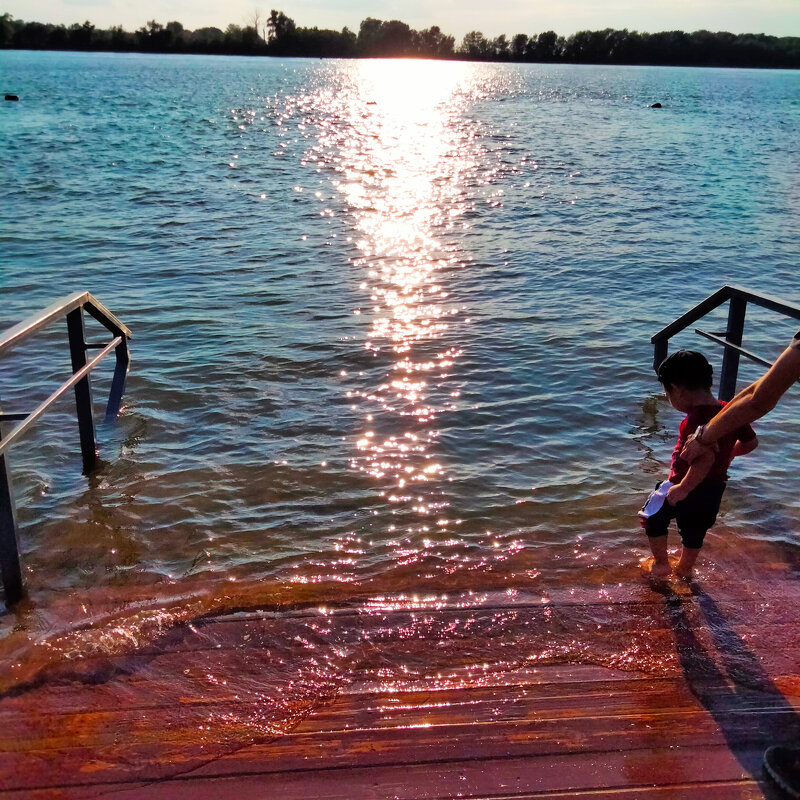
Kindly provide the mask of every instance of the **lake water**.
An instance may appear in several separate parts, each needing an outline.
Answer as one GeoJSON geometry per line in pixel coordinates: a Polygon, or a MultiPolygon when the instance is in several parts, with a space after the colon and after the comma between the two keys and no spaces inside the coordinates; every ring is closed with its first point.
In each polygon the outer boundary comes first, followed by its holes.
{"type": "MultiPolygon", "coordinates": [[[[0,108],[2,330],[71,291],[89,290],[133,330],[132,363],[123,411],[116,425],[97,425],[102,468],[90,481],[82,476],[72,402],[68,396],[11,454],[28,602],[3,622],[6,687],[64,659],[141,647],[172,625],[214,611],[271,606],[359,606],[368,598],[407,603],[524,592],[547,601],[560,592],[635,587],[647,549],[635,518],[645,493],[665,474],[680,417],[662,398],[651,368],[651,335],[725,283],[798,301],[800,73],[776,71],[228,58],[0,52],[3,87],[21,98],[0,108]]],[[[800,506],[800,395],[795,391],[758,429],[762,449],[732,467],[732,481],[698,573],[710,584],[796,562],[800,506]]],[[[69,362],[63,329],[58,329],[0,363],[0,397],[5,411],[28,410],[65,379],[69,362]]],[[[774,314],[751,312],[744,346],[773,359],[798,327],[774,314]]],[[[719,372],[721,351],[688,331],[673,343],[705,350],[719,372]]],[[[110,362],[93,379],[98,412],[109,384],[110,362]]],[[[603,654],[582,652],[574,635],[561,658],[603,660],[603,654]]],[[[656,657],[632,650],[637,666],[654,668],[656,657]]],[[[741,386],[763,368],[742,365],[741,386]]],[[[725,327],[723,311],[705,329],[725,327]]]]}

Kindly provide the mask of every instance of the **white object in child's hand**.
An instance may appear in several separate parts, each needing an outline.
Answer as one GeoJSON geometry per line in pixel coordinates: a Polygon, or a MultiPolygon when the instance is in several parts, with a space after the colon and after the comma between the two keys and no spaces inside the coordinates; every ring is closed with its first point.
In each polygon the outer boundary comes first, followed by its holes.
{"type": "Polygon", "coordinates": [[[654,515],[665,505],[667,492],[673,485],[672,481],[666,480],[659,483],[654,490],[650,493],[645,504],[637,514],[641,519],[645,520],[654,515]]]}

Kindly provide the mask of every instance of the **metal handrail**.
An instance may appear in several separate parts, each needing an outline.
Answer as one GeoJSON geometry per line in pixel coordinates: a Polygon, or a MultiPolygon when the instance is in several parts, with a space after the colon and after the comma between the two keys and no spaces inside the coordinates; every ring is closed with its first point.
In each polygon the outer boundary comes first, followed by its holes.
{"type": "Polygon", "coordinates": [[[31,412],[0,414],[0,423],[15,421],[20,423],[4,438],[0,429],[0,568],[7,607],[16,604],[23,594],[15,508],[6,452],[56,400],[71,388],[75,390],[76,406],[84,473],[88,474],[97,467],[97,453],[89,372],[113,351],[117,359],[106,409],[106,420],[115,419],[119,412],[130,362],[128,347],[131,332],[108,309],[88,292],[77,292],[58,301],[42,311],[29,317],[0,335],[0,356],[52,323],[62,318],[66,319],[73,375],[31,412]],[[83,310],[109,330],[113,336],[112,341],[99,344],[85,342],[83,310]],[[101,349],[90,361],[86,349],[101,349]]]}
{"type": "Polygon", "coordinates": [[[654,335],[651,339],[654,349],[653,367],[657,371],[658,367],[667,356],[669,339],[726,302],[730,302],[726,332],[722,334],[695,329],[697,333],[725,347],[720,377],[719,399],[729,400],[735,395],[740,355],[768,368],[773,363],[741,347],[747,302],[776,312],[800,320],[800,305],[739,287],[725,285],[654,335]]]}
{"type": "Polygon", "coordinates": [[[0,453],[8,449],[12,443],[28,429],[47,409],[50,405],[70,388],[74,386],[82,379],[107,355],[121,343],[122,337],[116,336],[100,353],[77,372],[33,411],[25,415],[20,414],[0,415],[0,421],[22,417],[22,421],[10,434],[0,441],[0,453]]]}
{"type": "Polygon", "coordinates": [[[98,300],[88,292],[76,292],[63,298],[37,314],[32,315],[0,335],[0,352],[14,346],[55,320],[80,307],[84,307],[87,312],[116,335],[124,335],[128,339],[132,338],[131,331],[98,300]]]}

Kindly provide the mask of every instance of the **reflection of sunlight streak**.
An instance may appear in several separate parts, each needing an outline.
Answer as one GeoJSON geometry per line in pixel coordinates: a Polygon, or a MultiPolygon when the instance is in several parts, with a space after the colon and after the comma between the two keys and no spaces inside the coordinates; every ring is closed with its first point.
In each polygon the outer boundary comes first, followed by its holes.
{"type": "MultiPolygon", "coordinates": [[[[356,264],[364,269],[367,279],[360,287],[371,300],[371,326],[364,348],[375,356],[390,357],[389,374],[373,389],[359,394],[378,409],[378,419],[368,416],[369,429],[357,440],[354,467],[379,479],[387,478],[400,490],[444,477],[444,469],[427,450],[438,434],[430,424],[441,413],[454,409],[457,392],[442,391],[448,372],[460,350],[452,347],[437,347],[436,341],[446,335],[455,309],[446,306],[447,291],[442,287],[438,273],[454,261],[440,240],[464,209],[459,207],[461,175],[469,165],[451,122],[458,110],[457,95],[467,73],[457,65],[432,70],[429,62],[381,61],[360,63],[356,89],[348,111],[358,135],[342,145],[340,191],[345,195],[361,237],[356,244],[361,254],[356,264]],[[379,436],[378,427],[389,433],[379,436]]],[[[392,493],[388,499],[394,504],[403,502],[423,517],[447,504],[421,496],[392,493]]]]}
{"type": "MultiPolygon", "coordinates": [[[[354,441],[350,467],[375,481],[380,502],[367,508],[364,532],[380,529],[390,538],[378,537],[396,568],[413,567],[424,560],[447,575],[461,568],[480,568],[486,560],[466,554],[459,532],[463,519],[449,517],[448,459],[435,452],[436,441],[447,425],[441,416],[458,411],[462,387],[452,385],[463,345],[464,307],[451,299],[452,277],[461,263],[456,232],[471,227],[463,216],[475,206],[468,187],[485,182],[476,125],[463,112],[483,88],[474,65],[406,60],[355,61],[339,73],[338,91],[326,87],[315,93],[287,98],[283,121],[302,115],[297,127],[305,139],[307,127],[314,129],[313,143],[306,151],[302,162],[332,176],[351,227],[356,300],[353,313],[363,329],[362,369],[339,370],[351,410],[363,412],[364,424],[354,441]],[[452,326],[458,320],[458,337],[452,326]]],[[[351,580],[373,556],[345,551],[321,555],[314,579],[351,580]]],[[[336,540],[344,545],[355,530],[336,540]]],[[[327,207],[319,214],[333,217],[334,211],[327,207]]],[[[323,192],[314,193],[324,203],[323,192]]]]}

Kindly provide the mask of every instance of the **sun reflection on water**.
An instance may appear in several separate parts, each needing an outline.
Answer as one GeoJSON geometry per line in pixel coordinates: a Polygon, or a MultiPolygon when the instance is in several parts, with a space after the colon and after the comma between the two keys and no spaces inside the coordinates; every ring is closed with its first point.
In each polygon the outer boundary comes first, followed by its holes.
{"type": "MultiPolygon", "coordinates": [[[[351,467],[376,479],[396,514],[402,509],[429,523],[407,531],[428,533],[430,525],[442,531],[451,524],[444,511],[448,504],[440,487],[448,480],[446,465],[432,450],[438,436],[437,416],[458,410],[459,390],[449,385],[462,349],[447,338],[463,309],[449,300],[447,273],[459,266],[458,258],[444,236],[459,223],[466,206],[463,196],[463,174],[472,165],[471,144],[453,120],[460,112],[459,99],[472,73],[458,65],[432,69],[428,62],[382,61],[359,63],[345,112],[353,135],[338,143],[336,188],[343,194],[355,229],[358,256],[352,261],[363,277],[358,287],[363,301],[353,312],[363,315],[368,326],[363,346],[377,366],[367,374],[371,383],[350,389],[347,396],[364,410],[364,428],[356,438],[351,467]]],[[[400,560],[416,559],[418,548],[414,545],[400,560]]],[[[333,143],[322,136],[319,146],[326,151],[333,143]]]]}
{"type": "MultiPolygon", "coordinates": [[[[497,178],[512,168],[490,144],[491,130],[474,112],[475,104],[509,88],[495,74],[470,64],[404,60],[366,60],[339,65],[332,76],[301,91],[276,95],[265,102],[273,124],[265,127],[245,110],[232,112],[231,122],[251,121],[248,131],[269,141],[274,170],[291,171],[291,156],[299,156],[301,166],[315,174],[307,181],[291,172],[292,199],[301,217],[316,223],[311,234],[351,266],[333,277],[338,295],[331,300],[331,319],[350,311],[341,363],[332,365],[347,411],[338,479],[358,486],[358,498],[348,498],[353,519],[324,537],[325,545],[293,567],[292,584],[332,583],[361,585],[381,574],[388,580],[424,582],[438,577],[495,568],[522,551],[520,530],[497,518],[488,527],[483,514],[476,518],[472,500],[464,504],[464,491],[481,492],[473,477],[480,468],[463,460],[471,446],[462,436],[470,429],[477,377],[467,371],[465,354],[472,354],[475,287],[468,240],[483,203],[494,208],[497,178]],[[350,553],[353,538],[363,539],[363,549],[350,553]]],[[[529,578],[539,570],[528,563],[519,568],[529,578]]]]}

